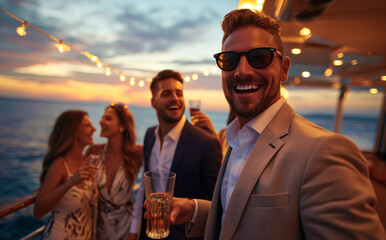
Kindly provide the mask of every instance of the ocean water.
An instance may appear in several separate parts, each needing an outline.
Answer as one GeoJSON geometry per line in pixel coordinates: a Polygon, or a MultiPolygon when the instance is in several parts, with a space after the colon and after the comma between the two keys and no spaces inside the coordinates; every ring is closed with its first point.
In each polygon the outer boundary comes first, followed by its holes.
{"type": "MultiPolygon", "coordinates": [[[[99,143],[106,141],[98,136],[100,129],[99,120],[103,113],[107,103],[61,102],[0,98],[0,206],[31,193],[39,186],[39,176],[43,157],[46,150],[47,140],[56,117],[62,112],[69,109],[81,109],[88,112],[93,123],[97,130],[94,134],[94,142],[99,143]]],[[[373,116],[357,116],[344,116],[341,133],[353,140],[362,150],[373,150],[378,119],[373,116]]],[[[33,207],[29,206],[17,212],[0,219],[0,239],[20,239],[39,227],[45,224],[47,217],[40,220],[35,219],[32,214],[33,207]]],[[[136,122],[137,138],[137,143],[142,143],[146,128],[157,124],[156,114],[152,108],[146,108],[130,106],[136,122]]],[[[334,116],[326,114],[303,114],[304,117],[329,130],[333,130],[334,124],[334,116]]],[[[217,130],[225,127],[228,113],[224,112],[206,112],[212,120],[217,130]]],[[[38,239],[38,236],[32,239],[38,239]]]]}

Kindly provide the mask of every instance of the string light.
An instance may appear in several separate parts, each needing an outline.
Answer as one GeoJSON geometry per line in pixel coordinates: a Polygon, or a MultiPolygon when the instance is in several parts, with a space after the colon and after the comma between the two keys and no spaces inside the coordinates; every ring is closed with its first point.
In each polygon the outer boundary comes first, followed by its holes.
{"type": "Polygon", "coordinates": [[[197,80],[198,79],[198,75],[195,73],[193,74],[192,75],[192,80],[197,80]]]}
{"type": "Polygon", "coordinates": [[[302,74],[303,77],[306,78],[310,77],[310,72],[306,71],[303,71],[302,74]]]}
{"type": "Polygon", "coordinates": [[[297,55],[301,53],[301,49],[297,48],[293,48],[292,50],[291,48],[291,53],[295,55],[297,55]]]}
{"type": "Polygon", "coordinates": [[[299,32],[300,35],[303,36],[307,36],[311,35],[311,30],[308,28],[307,27],[303,27],[299,32]]]}
{"type": "Polygon", "coordinates": [[[59,52],[62,53],[70,51],[70,47],[68,45],[64,44],[62,40],[61,41],[60,39],[59,44],[55,44],[55,45],[58,49],[59,52]]]}
{"type": "MultiPolygon", "coordinates": [[[[71,45],[64,42],[64,41],[60,40],[52,35],[47,33],[40,29],[30,24],[26,21],[20,19],[6,11],[0,8],[0,11],[10,16],[18,21],[22,23],[22,25],[16,28],[16,32],[21,36],[26,36],[26,27],[28,26],[34,29],[50,38],[56,42],[55,45],[60,53],[69,52],[67,51],[73,50],[85,56],[89,59],[94,63],[96,63],[97,67],[102,68],[100,67],[106,66],[105,73],[106,76],[110,76],[113,71],[119,74],[121,82],[124,82],[126,78],[122,72],[117,69],[107,65],[100,61],[98,57],[86,51],[80,50],[71,45]]],[[[197,73],[193,73],[191,76],[187,76],[185,79],[186,82],[190,82],[190,79],[197,80],[199,77],[197,73]]],[[[135,78],[130,76],[130,85],[133,86],[135,85],[135,78]]],[[[209,72],[210,71],[206,70],[201,73],[205,76],[209,76],[209,72]]],[[[138,84],[141,87],[143,87],[145,83],[142,79],[138,84]]],[[[213,73],[217,73],[218,71],[217,67],[213,67],[212,70],[213,73]]],[[[264,1],[259,0],[256,2],[262,2],[262,5],[264,1]]],[[[151,78],[147,81],[151,83],[151,78]]]]}
{"type": "Polygon", "coordinates": [[[333,63],[335,66],[341,66],[343,63],[343,61],[341,60],[334,60],[333,63]]]}
{"type": "Polygon", "coordinates": [[[123,73],[121,73],[120,75],[120,79],[123,83],[124,82],[126,78],[125,77],[123,73]]]}
{"type": "Polygon", "coordinates": [[[111,71],[110,67],[106,67],[105,74],[106,76],[110,76],[111,75],[111,71]]]}
{"type": "Polygon", "coordinates": [[[344,57],[344,53],[343,52],[339,52],[338,54],[337,52],[337,57],[339,58],[343,58],[344,57]]]}
{"type": "Polygon", "coordinates": [[[16,32],[21,36],[25,36],[26,35],[26,31],[25,31],[28,24],[28,23],[27,21],[23,21],[23,24],[19,27],[16,28],[16,32]]]}
{"type": "Polygon", "coordinates": [[[135,78],[134,77],[130,77],[130,82],[128,83],[132,86],[136,85],[135,84],[135,78]]]}
{"type": "Polygon", "coordinates": [[[332,75],[333,71],[331,68],[327,68],[324,73],[325,76],[328,77],[332,75]]]}
{"type": "Polygon", "coordinates": [[[91,60],[93,62],[97,62],[98,61],[98,57],[94,55],[92,55],[91,60]]]}

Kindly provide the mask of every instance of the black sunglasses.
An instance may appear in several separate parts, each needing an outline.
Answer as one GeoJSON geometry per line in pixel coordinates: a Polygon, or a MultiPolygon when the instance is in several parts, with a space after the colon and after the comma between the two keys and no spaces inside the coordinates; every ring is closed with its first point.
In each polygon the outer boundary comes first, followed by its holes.
{"type": "Polygon", "coordinates": [[[254,68],[258,69],[262,69],[268,66],[273,60],[273,56],[275,52],[283,59],[283,55],[279,51],[274,48],[256,48],[246,52],[237,52],[231,51],[221,52],[213,55],[219,68],[225,71],[231,71],[235,69],[238,65],[240,61],[241,55],[245,55],[249,64],[254,68]]]}

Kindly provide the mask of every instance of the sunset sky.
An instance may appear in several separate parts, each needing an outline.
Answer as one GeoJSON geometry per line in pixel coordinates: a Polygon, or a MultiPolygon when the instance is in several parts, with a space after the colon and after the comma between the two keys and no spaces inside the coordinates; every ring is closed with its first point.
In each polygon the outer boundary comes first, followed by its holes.
{"type": "MultiPolygon", "coordinates": [[[[74,50],[60,54],[54,40],[29,26],[25,37],[18,36],[15,30],[22,23],[0,11],[0,97],[15,97],[109,102],[119,101],[138,106],[150,106],[149,80],[159,71],[165,69],[172,69],[192,78],[185,85],[185,99],[201,98],[203,109],[225,111],[229,108],[222,93],[220,72],[215,64],[213,54],[220,51],[222,34],[220,24],[224,15],[237,7],[238,1],[208,0],[185,1],[173,0],[145,1],[121,0],[68,0],[64,1],[42,0],[2,0],[0,4],[0,8],[74,47],[79,50],[88,52],[99,57],[100,61],[122,72],[126,78],[125,82],[120,81],[118,73],[112,71],[111,76],[105,76],[105,67],[99,68],[85,56],[74,50]],[[134,86],[130,85],[130,77],[135,77],[134,86]],[[192,79],[194,72],[198,77],[197,81],[192,79]],[[143,87],[139,86],[140,80],[144,83],[143,87]],[[210,75],[204,76],[204,71],[210,75]]],[[[317,111],[324,112],[335,112],[337,99],[339,94],[338,90],[307,88],[288,88],[290,96],[288,100],[295,109],[301,112],[317,111]]],[[[345,112],[378,114],[382,101],[382,94],[371,95],[366,91],[352,91],[345,103],[345,112]]]]}

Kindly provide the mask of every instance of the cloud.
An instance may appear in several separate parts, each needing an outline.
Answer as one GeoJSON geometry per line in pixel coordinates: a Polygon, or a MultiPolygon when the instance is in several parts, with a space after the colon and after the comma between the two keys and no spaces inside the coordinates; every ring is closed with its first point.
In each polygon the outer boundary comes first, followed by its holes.
{"type": "Polygon", "coordinates": [[[205,32],[209,22],[213,22],[216,18],[216,14],[210,11],[201,13],[197,16],[189,15],[186,8],[174,9],[172,11],[179,14],[170,13],[170,9],[157,7],[143,11],[128,10],[116,17],[116,21],[121,23],[125,28],[120,33],[119,40],[113,43],[117,49],[121,49],[131,53],[146,52],[150,52],[148,53],[166,51],[180,44],[184,45],[188,45],[193,42],[200,41],[200,36],[205,32]]]}
{"type": "MultiPolygon", "coordinates": [[[[122,72],[126,75],[127,79],[123,84],[129,85],[128,78],[133,75],[136,79],[136,86],[130,88],[141,92],[137,84],[141,80],[145,81],[145,89],[149,80],[159,71],[167,68],[182,72],[185,75],[199,74],[199,80],[185,84],[187,90],[198,89],[221,90],[219,74],[212,74],[211,69],[215,65],[212,55],[215,47],[211,46],[214,33],[216,37],[221,31],[219,25],[222,15],[222,7],[226,7],[229,3],[210,2],[202,0],[198,0],[190,5],[185,2],[170,0],[147,2],[126,0],[96,1],[86,0],[42,1],[38,0],[30,1],[15,1],[8,0],[0,2],[0,7],[10,12],[21,19],[27,20],[33,25],[81,51],[86,51],[98,56],[101,61],[122,72]],[[210,70],[211,76],[204,77],[201,72],[210,70]]],[[[55,46],[54,40],[29,26],[25,37],[19,37],[14,30],[22,23],[0,12],[0,20],[2,24],[0,31],[2,38],[0,42],[0,78],[14,78],[24,87],[31,86],[33,90],[37,89],[32,86],[31,81],[43,85],[66,83],[73,81],[94,84],[109,84],[113,86],[122,86],[118,73],[113,71],[110,77],[105,76],[105,68],[98,68],[83,55],[73,50],[60,54],[55,46]],[[23,81],[29,81],[25,86],[23,81]]],[[[220,43],[216,41],[215,46],[220,43]]]]}

